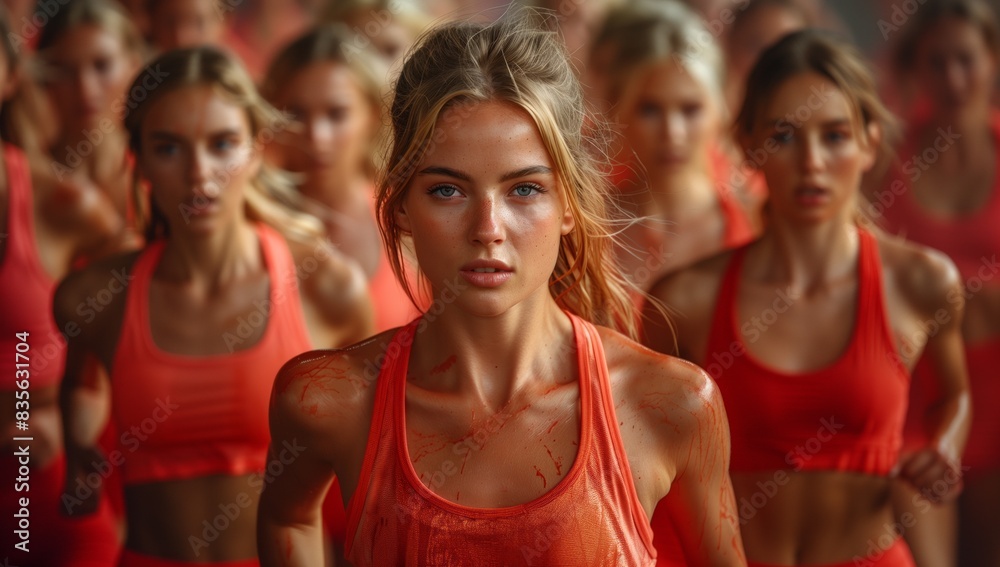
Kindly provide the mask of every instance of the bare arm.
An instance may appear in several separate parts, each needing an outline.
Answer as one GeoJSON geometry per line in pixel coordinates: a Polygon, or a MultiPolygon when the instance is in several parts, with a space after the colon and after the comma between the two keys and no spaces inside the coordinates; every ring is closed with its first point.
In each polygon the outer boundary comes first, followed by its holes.
{"type": "MultiPolygon", "coordinates": [[[[297,454],[265,488],[260,501],[257,524],[259,557],[263,566],[311,566],[323,564],[324,552],[321,507],[337,471],[337,464],[344,460],[337,454],[342,448],[363,447],[367,422],[355,410],[364,404],[368,390],[350,377],[356,374],[347,355],[335,352],[306,353],[287,363],[278,374],[272,394],[270,410],[271,445],[269,460],[278,457],[290,446],[299,447],[297,454]]],[[[345,497],[350,495],[349,488],[344,490],[345,497]]]]}
{"type": "Polygon", "coordinates": [[[699,389],[690,393],[681,410],[688,415],[682,426],[683,439],[681,447],[674,446],[674,451],[679,457],[676,475],[665,503],[678,534],[689,566],[745,566],[746,562],[740,533],[734,493],[729,475],[730,443],[728,421],[719,390],[709,376],[697,368],[699,389]]]}
{"type": "Polygon", "coordinates": [[[937,331],[928,335],[925,352],[932,362],[937,383],[935,389],[940,396],[929,408],[924,418],[925,430],[930,433],[928,445],[900,463],[899,474],[933,502],[947,501],[956,497],[962,489],[960,461],[968,435],[971,421],[971,406],[961,327],[964,308],[964,292],[958,272],[948,259],[932,257],[929,262],[912,270],[909,288],[912,301],[926,317],[939,325],[937,331]]]}
{"type": "Polygon", "coordinates": [[[297,247],[297,256],[304,259],[299,263],[304,269],[310,256],[319,260],[319,267],[314,274],[306,274],[301,286],[307,303],[317,315],[317,319],[326,331],[318,334],[331,337],[330,344],[319,344],[320,347],[342,347],[356,343],[373,335],[375,331],[373,299],[368,290],[368,284],[360,267],[352,260],[330,247],[328,243],[322,243],[311,249],[297,247]]]}
{"type": "Polygon", "coordinates": [[[67,331],[67,351],[65,368],[59,391],[59,398],[66,455],[66,483],[64,489],[63,512],[70,516],[91,514],[96,510],[100,499],[101,487],[87,481],[88,474],[98,472],[97,478],[101,478],[99,467],[108,466],[97,441],[108,419],[110,410],[110,390],[108,382],[93,356],[88,337],[89,325],[78,313],[78,307],[84,304],[76,299],[82,296],[77,288],[82,281],[78,279],[61,284],[55,295],[54,314],[59,328],[67,331]]]}

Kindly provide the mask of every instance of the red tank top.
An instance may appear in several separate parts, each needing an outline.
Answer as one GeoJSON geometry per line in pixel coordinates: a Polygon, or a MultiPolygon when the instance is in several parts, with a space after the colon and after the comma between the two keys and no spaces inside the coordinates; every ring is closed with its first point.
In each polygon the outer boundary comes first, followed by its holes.
{"type": "MultiPolygon", "coordinates": [[[[915,165],[904,166],[893,168],[889,181],[877,195],[874,206],[882,210],[886,230],[945,253],[952,259],[965,279],[976,277],[979,270],[994,258],[1000,249],[1000,174],[995,178],[993,189],[985,206],[971,214],[949,217],[937,215],[921,206],[913,196],[910,179],[921,170],[915,165]]],[[[997,151],[996,159],[1000,164],[1000,113],[994,112],[990,124],[993,132],[997,151]]],[[[901,159],[908,160],[920,153],[910,146],[900,153],[901,159]]],[[[988,281],[993,279],[979,276],[980,280],[988,281]]]]}
{"type": "MultiPolygon", "coordinates": [[[[313,348],[302,312],[293,258],[282,236],[266,225],[258,224],[257,233],[269,278],[269,301],[244,320],[246,325],[267,324],[262,337],[254,346],[225,355],[191,356],[168,353],[158,348],[152,339],[149,314],[150,282],[167,243],[162,240],[151,243],[135,261],[121,334],[114,357],[111,377],[114,418],[122,436],[126,462],[122,469],[125,484],[190,478],[208,475],[239,475],[264,470],[269,440],[268,405],[273,379],[286,360],[313,348]]],[[[233,346],[238,342],[244,322],[232,330],[233,346]]]]}
{"type": "Polygon", "coordinates": [[[802,470],[828,470],[887,475],[896,463],[901,446],[910,376],[898,356],[884,307],[880,261],[876,241],[870,233],[859,230],[858,289],[855,329],[849,346],[835,362],[819,370],[793,374],[768,367],[748,352],[738,326],[736,301],[746,247],[735,251],[723,279],[709,337],[705,368],[713,375],[726,402],[732,439],[732,472],[787,469],[802,470]]]}
{"type": "Polygon", "coordinates": [[[420,482],[412,466],[406,441],[405,390],[410,347],[419,319],[397,332],[393,340],[398,348],[390,348],[378,380],[373,417],[357,491],[348,505],[346,556],[356,567],[394,565],[474,565],[478,567],[526,565],[649,566],[656,564],[649,521],[638,500],[617,424],[602,343],[595,327],[571,314],[579,363],[581,433],[577,457],[567,475],[549,492],[527,504],[491,509],[466,507],[441,498],[420,482]]]}
{"type": "Polygon", "coordinates": [[[65,340],[59,332],[52,314],[53,298],[56,283],[42,267],[35,235],[33,193],[29,165],[23,152],[12,145],[3,144],[3,157],[6,169],[8,193],[6,237],[3,241],[3,256],[0,262],[0,297],[3,303],[3,314],[0,318],[0,346],[9,358],[10,370],[1,383],[4,391],[15,391],[15,384],[23,379],[23,375],[15,380],[15,354],[19,342],[16,333],[28,333],[27,342],[28,380],[31,388],[42,388],[58,384],[62,376],[65,360],[65,340]]]}

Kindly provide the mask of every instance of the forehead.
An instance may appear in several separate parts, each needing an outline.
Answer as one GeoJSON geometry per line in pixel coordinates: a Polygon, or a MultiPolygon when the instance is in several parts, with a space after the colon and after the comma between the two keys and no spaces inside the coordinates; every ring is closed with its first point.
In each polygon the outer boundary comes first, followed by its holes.
{"type": "Polygon", "coordinates": [[[671,57],[650,64],[635,75],[636,95],[646,97],[695,98],[706,99],[710,96],[707,86],[692,74],[678,58],[671,57]]]}
{"type": "Polygon", "coordinates": [[[196,138],[224,130],[248,131],[250,127],[247,111],[230,98],[219,92],[214,88],[204,85],[195,85],[173,89],[152,102],[143,121],[143,131],[168,133],[180,138],[196,138]]]}
{"type": "Polygon", "coordinates": [[[837,85],[827,78],[817,73],[808,72],[796,75],[787,79],[778,86],[764,104],[760,125],[766,127],[782,121],[797,124],[821,123],[826,121],[847,119],[853,122],[854,113],[851,101],[837,85]]]}
{"type": "Polygon", "coordinates": [[[480,174],[504,173],[529,166],[541,165],[553,168],[552,161],[536,124],[527,111],[515,105],[504,102],[491,101],[458,104],[447,109],[439,116],[427,150],[423,156],[422,165],[448,166],[463,170],[475,178],[480,174]]]}
{"type": "Polygon", "coordinates": [[[293,74],[290,81],[282,87],[278,97],[284,102],[289,103],[310,104],[314,102],[318,103],[334,100],[352,99],[362,95],[359,83],[350,68],[343,64],[333,61],[322,61],[309,64],[293,74]]]}
{"type": "Polygon", "coordinates": [[[927,29],[920,41],[918,48],[925,52],[961,51],[966,50],[989,49],[984,36],[979,26],[969,20],[955,16],[948,16],[935,23],[927,29]]]}
{"type": "Polygon", "coordinates": [[[114,55],[122,51],[123,47],[120,36],[110,29],[89,23],[75,26],[66,31],[64,35],[47,51],[46,56],[53,61],[64,62],[79,60],[101,55],[114,55]]]}

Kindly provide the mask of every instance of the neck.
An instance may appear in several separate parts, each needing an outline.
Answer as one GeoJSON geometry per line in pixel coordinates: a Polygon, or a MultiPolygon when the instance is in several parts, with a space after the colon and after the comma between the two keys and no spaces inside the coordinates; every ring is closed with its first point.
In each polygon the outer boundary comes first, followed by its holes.
{"type": "Polygon", "coordinates": [[[565,364],[566,357],[555,353],[574,352],[571,323],[549,294],[546,287],[531,297],[497,317],[478,317],[448,305],[438,318],[430,320],[427,327],[434,340],[422,341],[419,349],[414,349],[413,360],[419,361],[419,368],[429,369],[428,380],[437,389],[454,392],[495,412],[524,399],[530,400],[532,392],[539,393],[550,387],[570,367],[565,364]],[[447,374],[442,368],[451,369],[447,374]]]}
{"type": "Polygon", "coordinates": [[[760,264],[768,266],[768,278],[776,284],[786,286],[795,293],[803,294],[825,286],[831,282],[854,273],[858,248],[858,229],[845,217],[821,223],[805,225],[794,225],[772,217],[769,226],[755,248],[757,253],[764,261],[760,264]]]}
{"type": "Polygon", "coordinates": [[[169,279],[186,283],[202,289],[207,293],[225,288],[227,283],[240,279],[259,269],[262,263],[259,243],[252,225],[241,214],[239,220],[213,232],[196,234],[182,230],[172,230],[163,253],[160,269],[169,279]]]}

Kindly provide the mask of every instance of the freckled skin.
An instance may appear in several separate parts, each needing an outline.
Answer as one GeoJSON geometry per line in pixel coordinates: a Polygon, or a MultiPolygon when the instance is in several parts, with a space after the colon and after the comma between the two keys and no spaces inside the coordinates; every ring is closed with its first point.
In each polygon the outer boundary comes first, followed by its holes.
{"type": "MultiPolygon", "coordinates": [[[[497,508],[532,502],[553,489],[576,464],[580,431],[579,373],[571,323],[557,307],[547,288],[561,231],[570,230],[551,174],[531,174],[527,179],[549,190],[524,199],[511,192],[522,180],[498,181],[508,172],[551,161],[530,118],[523,111],[498,103],[481,103],[462,110],[460,126],[451,130],[448,111],[442,117],[443,141],[428,152],[418,169],[431,165],[463,171],[471,182],[435,174],[414,183],[407,197],[405,227],[412,232],[417,255],[431,283],[449,281],[466,261],[486,256],[505,260],[515,271],[509,283],[495,289],[472,289],[462,295],[422,333],[416,335],[409,361],[405,394],[406,439],[415,473],[438,497],[470,507],[497,508]],[[444,201],[424,200],[442,183],[457,187],[444,201]]],[[[617,420],[633,426],[619,428],[640,504],[648,517],[669,490],[675,497],[669,511],[686,529],[681,542],[693,565],[745,565],[737,525],[727,511],[734,507],[728,475],[728,425],[719,395],[709,377],[690,364],[643,349],[614,331],[599,328],[617,420]],[[650,392],[661,392],[672,401],[648,405],[650,392]],[[676,427],[662,426],[665,415],[676,427]]],[[[375,389],[350,386],[375,361],[381,361],[393,335],[389,332],[343,351],[305,355],[288,363],[280,374],[271,410],[272,440],[296,438],[312,448],[265,490],[259,524],[262,534],[293,532],[293,560],[283,560],[285,550],[261,547],[264,565],[306,565],[320,554],[316,511],[324,489],[336,473],[346,502],[369,487],[358,485],[373,410],[375,389]],[[314,400],[325,417],[317,419],[302,410],[300,397],[317,371],[337,395],[314,400]]]]}

